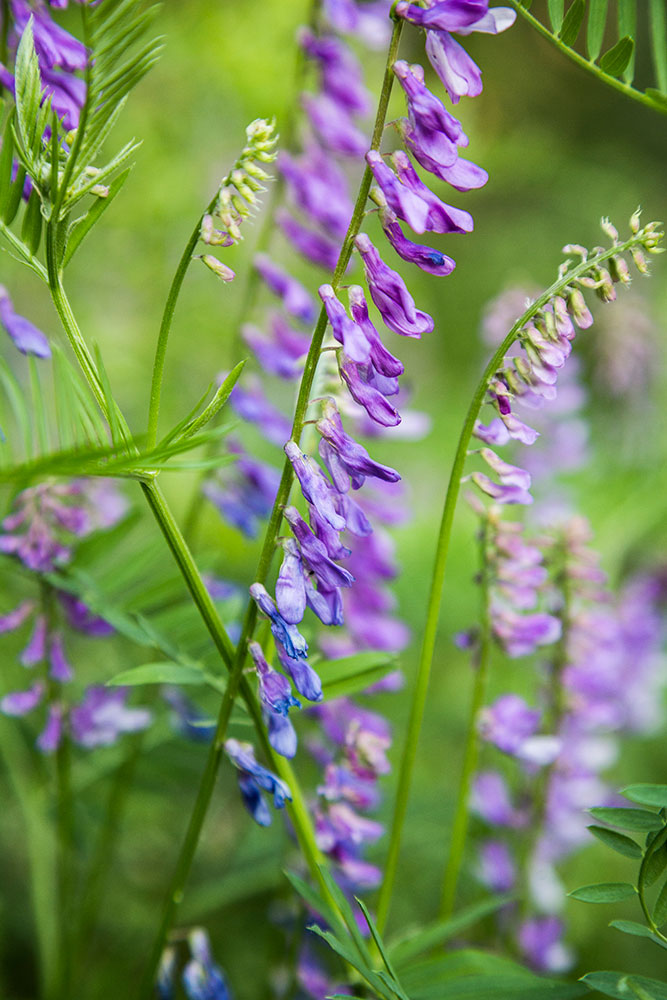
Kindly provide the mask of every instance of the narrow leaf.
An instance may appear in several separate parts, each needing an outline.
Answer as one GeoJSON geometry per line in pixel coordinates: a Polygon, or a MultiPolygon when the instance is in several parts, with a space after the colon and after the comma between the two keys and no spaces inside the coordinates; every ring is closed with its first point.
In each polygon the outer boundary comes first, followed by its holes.
{"type": "Polygon", "coordinates": [[[309,885],[295,873],[285,870],[284,874],[295,890],[305,901],[312,910],[322,916],[329,926],[340,933],[344,931],[344,926],[339,916],[329,904],[309,885]]]}
{"type": "Polygon", "coordinates": [[[110,185],[106,198],[97,198],[87,213],[75,223],[69,233],[63,261],[64,268],[68,264],[87,235],[109,206],[124,185],[131,171],[132,167],[128,167],[116,177],[110,185]]]}
{"type": "Polygon", "coordinates": [[[389,945],[389,953],[393,960],[400,965],[410,961],[418,955],[443,943],[493,913],[512,900],[511,895],[485,900],[462,910],[450,919],[438,922],[421,929],[410,932],[403,937],[389,945]]]}
{"type": "Polygon", "coordinates": [[[564,0],[548,0],[548,10],[550,19],[554,32],[559,33],[563,21],[564,11],[564,0]]]}
{"type": "Polygon", "coordinates": [[[661,830],[665,824],[663,818],[657,814],[649,811],[629,808],[605,807],[598,807],[589,810],[592,816],[604,823],[623,829],[642,831],[648,831],[661,830]]]}
{"type": "Polygon", "coordinates": [[[600,884],[587,885],[572,891],[568,895],[577,900],[590,903],[608,903],[621,901],[635,895],[636,891],[635,887],[628,883],[598,883],[600,884]]]}
{"type": "MultiPolygon", "coordinates": [[[[618,4],[618,30],[619,38],[628,37],[634,40],[636,33],[637,12],[636,7],[636,0],[617,0],[618,4]]],[[[631,83],[634,76],[634,47],[623,76],[626,83],[631,83]]]]}
{"type": "Polygon", "coordinates": [[[642,848],[635,841],[628,837],[613,830],[598,826],[588,826],[588,830],[596,837],[606,845],[620,854],[637,860],[643,856],[642,848]]]}
{"type": "Polygon", "coordinates": [[[41,81],[33,37],[32,18],[30,18],[20,39],[15,62],[15,96],[18,128],[25,152],[29,154],[33,146],[40,106],[41,90],[41,81]]]}
{"type": "Polygon", "coordinates": [[[338,907],[341,913],[349,934],[363,960],[369,964],[372,964],[366,943],[357,925],[356,916],[352,910],[348,901],[326,865],[320,865],[319,869],[322,877],[332,898],[338,907]]]}
{"type": "Polygon", "coordinates": [[[612,920],[609,926],[614,928],[628,935],[647,938],[652,938],[653,934],[649,927],[636,921],[624,920],[612,920]]]}
{"type": "Polygon", "coordinates": [[[187,439],[201,430],[219,411],[225,405],[239,378],[246,363],[246,358],[235,366],[217,390],[213,398],[204,411],[185,428],[181,435],[181,439],[187,439]]]}
{"type": "Polygon", "coordinates": [[[124,671],[116,675],[107,682],[107,686],[133,686],[159,684],[170,684],[182,686],[193,685],[202,685],[206,683],[206,674],[198,668],[167,661],[149,663],[124,671]]]}
{"type": "Polygon", "coordinates": [[[653,806],[657,808],[667,808],[667,785],[653,784],[633,784],[623,789],[621,794],[632,801],[642,805],[653,806]]]}
{"type": "MultiPolygon", "coordinates": [[[[593,991],[597,991],[617,1000],[628,1000],[628,987],[627,983],[628,977],[626,973],[607,971],[587,973],[581,980],[593,991]]],[[[655,1000],[667,1000],[667,983],[641,976],[633,975],[632,980],[648,993],[655,1000]]]]}
{"type": "Polygon", "coordinates": [[[355,897],[357,903],[361,909],[372,936],[387,970],[393,982],[395,991],[398,996],[407,1000],[392,966],[387,950],[374,922],[371,917],[367,907],[361,899],[355,897]]]}
{"type": "Polygon", "coordinates": [[[599,56],[602,46],[607,16],[608,4],[608,0],[589,0],[586,46],[588,56],[591,61],[595,61],[599,56]]]}
{"type": "Polygon", "coordinates": [[[621,75],[628,65],[632,57],[634,50],[634,41],[626,35],[619,40],[616,44],[603,55],[599,64],[601,69],[610,76],[617,77],[621,75]]]}
{"type": "Polygon", "coordinates": [[[25,167],[20,166],[18,170],[14,181],[10,189],[3,215],[3,219],[8,225],[12,223],[17,213],[20,206],[27,174],[25,167]]]}
{"type": "Polygon", "coordinates": [[[34,188],[31,192],[26,210],[24,216],[21,231],[21,238],[28,248],[31,255],[35,255],[40,243],[43,219],[41,211],[41,202],[37,192],[34,188]]]}
{"type": "Polygon", "coordinates": [[[574,0],[566,13],[559,35],[559,36],[564,45],[571,47],[577,39],[583,20],[585,12],[585,0],[574,0]]]}
{"type": "Polygon", "coordinates": [[[321,673],[324,696],[329,699],[350,695],[368,687],[379,680],[391,670],[397,668],[395,655],[384,652],[365,651],[348,657],[317,664],[318,673],[321,673]]]}
{"type": "Polygon", "coordinates": [[[652,853],[644,865],[642,876],[643,885],[649,887],[655,883],[667,866],[667,846],[663,845],[652,853]]]}
{"type": "Polygon", "coordinates": [[[652,916],[656,926],[659,927],[667,921],[667,881],[663,886],[659,894],[655,904],[652,916]]]}
{"type": "Polygon", "coordinates": [[[2,143],[0,150],[0,217],[4,217],[4,213],[10,192],[11,184],[11,177],[13,161],[14,144],[13,133],[13,110],[8,116],[3,130],[2,143]]]}

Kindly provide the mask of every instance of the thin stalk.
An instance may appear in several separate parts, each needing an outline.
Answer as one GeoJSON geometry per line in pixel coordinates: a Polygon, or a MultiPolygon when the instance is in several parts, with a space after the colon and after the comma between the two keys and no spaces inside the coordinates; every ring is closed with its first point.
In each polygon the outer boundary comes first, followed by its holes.
{"type": "Polygon", "coordinates": [[[510,0],[515,10],[540,34],[577,65],[594,76],[599,80],[635,101],[653,110],[663,114],[667,113],[667,102],[655,99],[649,95],[633,87],[629,84],[606,73],[591,60],[586,59],[572,48],[566,45],[522,5],[521,0],[510,0]]]}
{"type": "Polygon", "coordinates": [[[477,767],[479,752],[479,738],[477,728],[478,717],[485,698],[489,670],[491,646],[490,589],[490,577],[488,553],[489,533],[488,520],[483,523],[480,535],[481,589],[481,609],[479,643],[474,684],[455,814],[452,829],[450,851],[443,880],[440,919],[447,920],[454,910],[457,886],[466,844],[469,816],[469,802],[472,783],[477,767]]]}
{"type": "Polygon", "coordinates": [[[184,249],[170,287],[162,317],[155,354],[150,394],[147,436],[147,448],[153,447],[157,440],[159,413],[166,355],[170,330],[181,289],[199,239],[204,216],[214,210],[218,197],[217,191],[206,209],[200,216],[184,249]]]}
{"type": "Polygon", "coordinates": [[[59,978],[57,996],[63,1000],[67,1000],[71,995],[70,991],[72,970],[72,930],[73,924],[75,840],[74,835],[74,803],[71,784],[71,748],[67,723],[65,718],[62,735],[56,754],[57,815],[59,914],[59,925],[61,929],[61,945],[59,959],[59,978]]]}
{"type": "Polygon", "coordinates": [[[485,399],[488,386],[523,326],[554,297],[563,292],[569,285],[596,265],[626,251],[641,240],[634,236],[621,244],[602,251],[577,265],[563,275],[532,303],[515,323],[488,363],[473,395],[460,435],[447,488],[438,538],[417,675],[413,690],[409,719],[401,759],[384,880],[379,894],[377,923],[379,930],[383,931],[388,916],[399,857],[401,843],[418,743],[426,702],[430,673],[435,649],[441,601],[453,521],[465,462],[475,423],[485,399]]]}

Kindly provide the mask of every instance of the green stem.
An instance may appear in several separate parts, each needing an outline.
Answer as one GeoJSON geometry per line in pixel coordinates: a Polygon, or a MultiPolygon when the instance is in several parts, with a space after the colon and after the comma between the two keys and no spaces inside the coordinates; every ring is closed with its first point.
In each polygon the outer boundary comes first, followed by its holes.
{"type": "Polygon", "coordinates": [[[454,908],[457,886],[466,844],[469,815],[469,802],[472,783],[476,771],[479,752],[479,740],[477,728],[478,717],[485,698],[489,670],[491,646],[490,587],[488,556],[489,523],[485,521],[482,527],[480,538],[481,568],[481,613],[478,656],[461,774],[451,838],[450,852],[445,870],[442,892],[440,918],[444,920],[450,917],[454,908]]]}
{"type": "Polygon", "coordinates": [[[58,865],[59,901],[59,925],[61,929],[61,945],[59,959],[59,978],[57,996],[63,1000],[67,1000],[71,995],[70,991],[72,968],[72,940],[74,888],[74,866],[75,852],[73,799],[71,784],[71,748],[66,719],[63,719],[63,733],[56,754],[57,808],[58,865]]]}
{"type": "Polygon", "coordinates": [[[159,413],[166,355],[170,330],[181,289],[199,239],[204,216],[214,210],[218,197],[218,191],[199,218],[186,245],[173,278],[163,313],[156,348],[150,393],[147,438],[147,448],[153,447],[157,440],[159,413]]]}
{"type": "Polygon", "coordinates": [[[587,59],[565,44],[523,6],[521,0],[510,0],[515,10],[540,34],[577,65],[594,76],[599,80],[628,97],[655,111],[663,114],[667,113],[667,102],[656,100],[649,95],[638,90],[621,80],[611,76],[605,72],[591,60],[587,59]]]}
{"type": "Polygon", "coordinates": [[[621,244],[602,251],[568,271],[535,300],[515,323],[488,363],[472,398],[460,435],[447,489],[438,538],[417,675],[413,691],[409,719],[401,759],[384,880],[379,894],[377,923],[381,932],[384,928],[388,915],[398,863],[403,829],[407,808],[418,743],[426,702],[430,673],[435,649],[442,593],[454,515],[468,449],[478,415],[485,400],[488,386],[523,326],[554,297],[560,294],[571,284],[593,267],[641,242],[637,235],[621,244]]]}

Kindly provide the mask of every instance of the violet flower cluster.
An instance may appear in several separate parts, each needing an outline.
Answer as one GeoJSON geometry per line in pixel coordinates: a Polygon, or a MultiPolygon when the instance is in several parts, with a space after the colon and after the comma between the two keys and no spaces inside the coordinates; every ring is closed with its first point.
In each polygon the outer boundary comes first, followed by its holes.
{"type": "Polygon", "coordinates": [[[9,716],[24,717],[41,707],[46,709],[45,721],[36,744],[43,753],[55,752],[66,730],[76,744],[89,749],[112,744],[121,733],[141,730],[150,723],[151,715],[147,710],[127,707],[127,690],[94,685],[86,688],[80,701],[74,704],[65,696],[65,687],[75,676],[65,648],[65,629],[94,638],[106,637],[114,631],[106,621],[92,613],[84,603],[45,579],[46,574],[54,574],[72,560],[76,543],[96,531],[109,529],[125,515],[126,501],[111,483],[101,480],[74,480],[61,483],[45,483],[25,490],[16,497],[13,510],[2,522],[0,534],[0,551],[14,557],[41,582],[42,600],[28,599],[0,617],[0,633],[15,632],[32,621],[31,633],[19,659],[22,666],[32,672],[39,670],[40,674],[28,688],[6,694],[0,702],[0,711],[9,716]]]}

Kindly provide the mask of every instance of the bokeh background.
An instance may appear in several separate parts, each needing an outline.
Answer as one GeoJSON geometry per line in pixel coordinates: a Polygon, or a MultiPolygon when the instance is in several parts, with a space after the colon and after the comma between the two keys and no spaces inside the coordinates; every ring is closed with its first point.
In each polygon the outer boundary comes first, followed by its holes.
{"type": "MultiPolygon", "coordinates": [[[[433,335],[398,345],[417,408],[430,414],[433,431],[420,442],[378,442],[374,452],[398,468],[410,486],[415,517],[395,534],[402,571],[396,586],[401,611],[415,638],[400,660],[409,681],[414,673],[439,515],[459,427],[488,351],[479,336],[486,303],[510,285],[544,288],[554,280],[564,243],[597,244],[600,216],[609,215],[623,234],[632,211],[641,204],[645,220],[666,218],[667,119],[606,88],[569,62],[520,21],[502,37],[472,36],[468,48],[484,70],[484,93],[458,109],[470,138],[469,156],[490,171],[488,187],[455,200],[475,215],[475,233],[441,240],[440,246],[458,260],[455,274],[442,280],[405,268],[416,301],[437,320],[433,335]]],[[[69,291],[83,331],[102,348],[112,384],[133,428],[145,422],[153,352],[163,299],[192,224],[241,146],[248,120],[273,115],[284,131],[294,99],[294,33],[306,16],[307,1],[166,0],[158,22],[166,44],[162,61],[129,100],[115,139],[143,138],[131,179],[69,270],[69,291]]],[[[605,567],[614,581],[633,568],[658,566],[667,559],[664,387],[667,273],[657,258],[652,280],[638,279],[622,296],[650,320],[651,336],[639,391],[613,396],[597,374],[607,306],[597,308],[598,325],[576,340],[590,394],[592,461],[568,483],[580,511],[590,519],[605,567]]],[[[151,740],[135,771],[136,784],[122,819],[120,845],[99,914],[100,927],[81,960],[91,969],[82,997],[105,999],[131,981],[146,952],[206,751],[199,743],[151,740]]],[[[471,682],[469,658],[453,646],[452,635],[474,622],[476,613],[474,520],[461,504],[449,566],[433,678],[391,923],[396,929],[433,916],[446,852],[471,682]]],[[[269,831],[255,830],[240,809],[230,768],[222,775],[182,914],[184,921],[204,922],[239,998],[268,997],[268,981],[286,951],[281,925],[290,906],[280,869],[291,853],[280,822],[269,831]],[[277,886],[280,903],[266,908],[277,886]]],[[[243,288],[261,218],[226,258],[239,278],[224,286],[202,268],[192,267],[179,306],[170,343],[162,418],[164,430],[186,413],[217,374],[241,358],[236,332],[243,288]]],[[[2,792],[0,878],[5,888],[0,918],[5,984],[1,995],[18,999],[34,996],[33,932],[22,818],[10,790],[2,792]]],[[[632,905],[596,908],[573,902],[566,907],[571,939],[579,954],[578,972],[608,967],[659,975],[665,960],[650,945],[606,929],[611,917],[636,917],[632,905]]],[[[196,546],[205,564],[245,586],[251,581],[258,548],[222,525],[212,507],[201,517],[196,546]]],[[[665,781],[665,733],[626,744],[611,781],[665,781]]],[[[52,336],[59,336],[57,319],[43,290],[4,253],[0,265],[17,307],[52,336]]],[[[601,878],[624,881],[632,865],[592,842],[563,872],[569,889],[601,878]]],[[[89,679],[109,676],[147,657],[120,639],[109,646],[104,664],[85,642],[74,662],[89,679]]],[[[81,810],[89,831],[102,811],[114,750],[89,767],[81,810]]],[[[185,472],[164,475],[164,487],[179,514],[187,511],[198,476],[185,472]]],[[[512,667],[498,657],[491,693],[531,686],[525,663],[512,667]]],[[[396,755],[409,702],[405,691],[382,699],[396,727],[396,755]]],[[[382,55],[364,55],[368,85],[376,91],[382,75],[382,55]]],[[[313,289],[323,278],[300,263],[294,269],[313,289]]],[[[620,338],[616,348],[631,366],[637,349],[620,338]]],[[[298,762],[306,783],[317,780],[302,754],[298,762]]],[[[461,897],[474,899],[482,890],[467,879],[461,897]]],[[[640,44],[637,73],[640,81],[649,75],[640,44]]],[[[408,38],[404,57],[423,58],[408,38]]],[[[0,734],[8,742],[17,736],[4,721],[0,734]]],[[[156,532],[146,515],[137,530],[156,532]]],[[[284,247],[278,235],[271,247],[281,255],[284,247]]],[[[386,780],[386,812],[393,785],[386,780]]]]}

